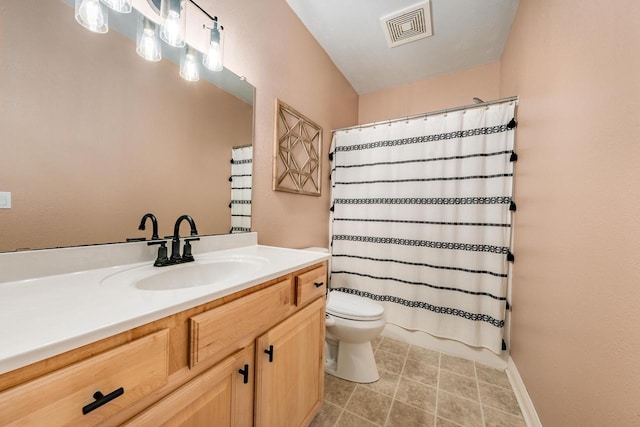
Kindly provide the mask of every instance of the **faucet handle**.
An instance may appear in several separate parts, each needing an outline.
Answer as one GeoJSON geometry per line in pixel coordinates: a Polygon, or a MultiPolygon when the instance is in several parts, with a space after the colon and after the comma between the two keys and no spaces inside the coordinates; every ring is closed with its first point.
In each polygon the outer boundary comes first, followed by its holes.
{"type": "Polygon", "coordinates": [[[157,245],[161,245],[158,249],[157,257],[154,263],[154,266],[159,267],[170,265],[171,263],[167,256],[167,252],[166,241],[162,240],[157,240],[155,241],[151,241],[147,242],[147,246],[157,245]]]}
{"type": "Polygon", "coordinates": [[[195,260],[192,254],[191,240],[192,241],[196,241],[200,240],[200,237],[195,237],[193,238],[185,238],[184,240],[185,242],[183,250],[182,259],[183,262],[190,262],[195,260]]]}

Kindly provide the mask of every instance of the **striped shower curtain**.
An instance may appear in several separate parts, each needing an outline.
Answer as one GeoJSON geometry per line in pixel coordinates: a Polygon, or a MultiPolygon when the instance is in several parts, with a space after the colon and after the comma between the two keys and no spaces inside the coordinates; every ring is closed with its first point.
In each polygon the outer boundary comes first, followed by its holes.
{"type": "Polygon", "coordinates": [[[501,353],[503,346],[509,264],[513,257],[510,250],[512,213],[516,209],[512,199],[514,161],[515,105],[514,101],[436,115],[335,132],[330,155],[332,163],[331,268],[331,286],[333,290],[351,293],[370,298],[383,304],[388,322],[410,330],[417,330],[501,353]]]}
{"type": "Polygon", "coordinates": [[[231,201],[229,205],[231,212],[231,228],[230,233],[251,232],[251,211],[252,189],[252,168],[253,148],[250,146],[232,147],[231,174],[230,180],[231,184],[231,201]]]}

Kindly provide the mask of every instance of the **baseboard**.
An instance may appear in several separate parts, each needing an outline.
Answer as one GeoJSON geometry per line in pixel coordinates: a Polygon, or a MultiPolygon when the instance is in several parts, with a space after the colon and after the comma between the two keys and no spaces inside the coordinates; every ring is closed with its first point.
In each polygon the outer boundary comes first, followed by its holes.
{"type": "Polygon", "coordinates": [[[527,391],[523,381],[512,358],[509,355],[507,362],[506,373],[520,407],[525,422],[528,427],[542,427],[542,424],[539,418],[532,401],[527,391]]]}

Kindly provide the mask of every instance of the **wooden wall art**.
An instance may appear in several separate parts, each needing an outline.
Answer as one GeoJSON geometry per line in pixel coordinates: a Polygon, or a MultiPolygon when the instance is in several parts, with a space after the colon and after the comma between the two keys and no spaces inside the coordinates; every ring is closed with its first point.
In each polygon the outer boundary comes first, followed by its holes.
{"type": "Polygon", "coordinates": [[[280,100],[276,98],[274,159],[273,170],[273,190],[309,195],[320,196],[321,192],[321,156],[322,128],[314,122],[280,100]]]}

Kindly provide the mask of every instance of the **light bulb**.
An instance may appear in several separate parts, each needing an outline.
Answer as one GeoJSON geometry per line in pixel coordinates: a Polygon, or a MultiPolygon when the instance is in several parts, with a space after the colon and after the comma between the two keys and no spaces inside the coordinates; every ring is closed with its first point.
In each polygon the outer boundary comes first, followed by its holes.
{"type": "Polygon", "coordinates": [[[159,60],[159,51],[158,46],[154,38],[154,32],[149,29],[145,29],[140,44],[138,48],[138,53],[144,58],[150,61],[155,61],[159,60]]]}
{"type": "Polygon", "coordinates": [[[187,45],[184,50],[181,58],[180,71],[180,76],[184,79],[188,81],[198,81],[200,76],[199,75],[199,70],[196,58],[195,49],[187,45]]]}
{"type": "Polygon", "coordinates": [[[168,14],[164,24],[162,27],[160,36],[166,43],[172,46],[179,47],[183,47],[185,43],[183,35],[183,26],[181,16],[179,12],[172,10],[168,12],[168,14]]]}
{"type": "Polygon", "coordinates": [[[156,24],[152,21],[145,17],[141,16],[138,23],[137,40],[137,46],[136,50],[139,55],[145,59],[151,61],[157,61],[161,60],[161,53],[160,46],[156,29],[156,24]]]}
{"type": "Polygon", "coordinates": [[[219,31],[223,29],[222,25],[218,28],[217,16],[213,18],[213,28],[210,29],[210,42],[207,53],[203,58],[203,63],[205,67],[214,72],[218,72],[223,70],[223,53],[224,41],[222,31],[219,31]]]}
{"type": "Polygon", "coordinates": [[[106,11],[100,3],[99,0],[76,0],[76,12],[75,19],[83,26],[91,31],[98,33],[106,33],[108,30],[107,15],[106,11]]]}
{"type": "Polygon", "coordinates": [[[207,53],[203,59],[203,63],[209,70],[217,72],[223,70],[222,55],[222,49],[220,43],[212,41],[209,46],[207,53]]]}
{"type": "Polygon", "coordinates": [[[132,10],[131,0],[101,0],[103,4],[104,4],[114,11],[121,13],[130,13],[132,10]]]}

